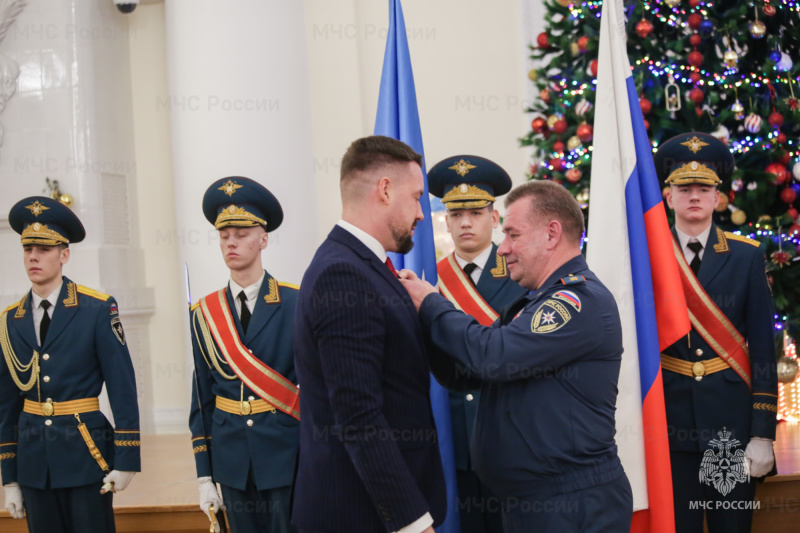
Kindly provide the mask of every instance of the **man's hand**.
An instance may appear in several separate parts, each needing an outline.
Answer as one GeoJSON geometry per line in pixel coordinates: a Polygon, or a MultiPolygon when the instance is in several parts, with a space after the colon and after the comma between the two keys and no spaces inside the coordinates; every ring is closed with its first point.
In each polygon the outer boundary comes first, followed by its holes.
{"type": "Polygon", "coordinates": [[[16,482],[4,485],[5,491],[5,507],[13,519],[20,519],[24,518],[24,514],[23,499],[20,487],[16,482]]]}
{"type": "MultiPolygon", "coordinates": [[[[209,508],[213,505],[215,511],[218,512],[224,510],[223,501],[217,490],[216,486],[213,482],[210,476],[206,476],[198,478],[199,486],[199,497],[200,507],[205,514],[211,519],[209,508]]],[[[220,529],[217,523],[215,527],[215,532],[219,533],[220,529]]]]}
{"type": "Polygon", "coordinates": [[[136,472],[118,471],[113,469],[103,480],[104,484],[100,492],[102,494],[109,492],[119,492],[125,490],[136,472]]]}
{"type": "Polygon", "coordinates": [[[403,269],[398,273],[400,281],[409,294],[418,312],[422,302],[429,294],[438,292],[430,283],[429,283],[418,278],[414,272],[406,269],[403,269]]]}
{"type": "Polygon", "coordinates": [[[745,450],[745,457],[749,463],[749,469],[751,478],[759,478],[765,476],[771,470],[774,463],[774,459],[773,444],[772,440],[759,437],[752,437],[745,450]]]}

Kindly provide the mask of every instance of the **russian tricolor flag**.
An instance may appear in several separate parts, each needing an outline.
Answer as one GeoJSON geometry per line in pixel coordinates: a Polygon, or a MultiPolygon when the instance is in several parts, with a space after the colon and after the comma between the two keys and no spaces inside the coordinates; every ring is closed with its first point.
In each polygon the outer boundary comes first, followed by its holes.
{"type": "Polygon", "coordinates": [[[626,49],[625,17],[622,0],[610,0],[603,3],[599,51],[591,189],[591,205],[587,249],[588,264],[615,296],[622,320],[624,351],[620,376],[616,418],[619,453],[633,490],[634,516],[631,532],[675,533],[672,486],[660,358],[660,351],[687,334],[691,329],[656,172],[626,49]]]}

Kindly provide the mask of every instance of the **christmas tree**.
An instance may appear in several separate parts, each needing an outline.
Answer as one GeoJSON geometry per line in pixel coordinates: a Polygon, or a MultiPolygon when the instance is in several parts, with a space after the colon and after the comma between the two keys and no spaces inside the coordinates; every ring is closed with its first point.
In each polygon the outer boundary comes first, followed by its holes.
{"type": "MultiPolygon", "coordinates": [[[[668,0],[626,3],[628,50],[648,134],[655,151],[660,143],[682,132],[702,131],[726,141],[735,157],[737,167],[730,182],[721,185],[721,201],[713,219],[723,228],[764,242],[776,308],[778,328],[787,328],[794,339],[800,334],[800,259],[797,255],[800,232],[797,197],[800,192],[800,106],[794,92],[800,97],[798,54],[800,46],[800,1],[760,1],[753,3],[732,1],[668,0]]],[[[575,195],[589,217],[589,187],[594,126],[601,135],[603,126],[593,124],[597,56],[602,2],[574,2],[566,0],[545,0],[548,24],[531,47],[533,59],[543,66],[528,73],[539,92],[539,98],[527,111],[532,114],[531,130],[520,141],[535,148],[530,178],[559,180],[575,195]]]]}

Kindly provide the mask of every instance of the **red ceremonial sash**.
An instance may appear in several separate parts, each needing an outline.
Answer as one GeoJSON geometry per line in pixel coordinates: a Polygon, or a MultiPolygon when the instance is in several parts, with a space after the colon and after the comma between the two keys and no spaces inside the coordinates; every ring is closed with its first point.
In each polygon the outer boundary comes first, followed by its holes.
{"type": "Polygon", "coordinates": [[[293,383],[255,357],[251,351],[242,344],[226,296],[226,289],[222,289],[200,300],[200,308],[212,335],[224,357],[241,381],[259,396],[285,413],[299,420],[300,416],[299,405],[299,390],[293,383]]]}
{"type": "Polygon", "coordinates": [[[707,294],[699,282],[689,266],[682,251],[673,239],[674,252],[678,262],[681,280],[691,322],[694,328],[716,353],[751,387],[751,370],[749,358],[749,350],[745,340],[730,321],[707,294]]]}
{"type": "Polygon", "coordinates": [[[475,318],[481,325],[490,326],[496,321],[499,315],[483,298],[458,264],[453,253],[442,260],[437,265],[439,291],[459,309],[475,318]]]}

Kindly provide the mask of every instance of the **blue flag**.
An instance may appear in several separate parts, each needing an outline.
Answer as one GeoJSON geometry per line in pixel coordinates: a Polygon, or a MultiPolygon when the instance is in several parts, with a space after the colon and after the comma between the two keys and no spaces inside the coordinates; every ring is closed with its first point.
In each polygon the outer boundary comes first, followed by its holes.
{"type": "MultiPolygon", "coordinates": [[[[417,224],[413,238],[414,248],[405,256],[392,253],[388,254],[397,269],[407,268],[432,284],[437,282],[436,259],[423,146],[413,75],[402,8],[399,0],[389,0],[390,17],[374,133],[397,139],[407,144],[423,156],[422,170],[425,181],[424,192],[420,200],[424,219],[417,224]]],[[[445,522],[436,530],[440,533],[458,533],[460,529],[456,477],[448,394],[435,380],[431,380],[431,399],[437,430],[447,489],[448,510],[445,522]]]]}

